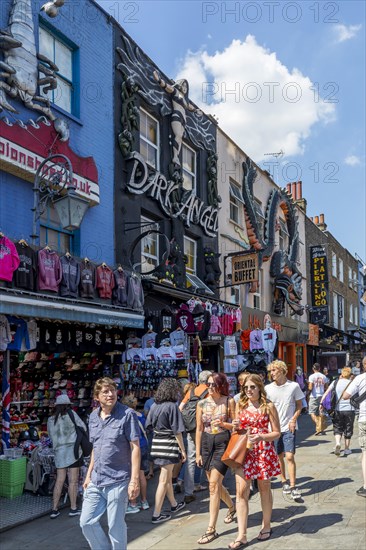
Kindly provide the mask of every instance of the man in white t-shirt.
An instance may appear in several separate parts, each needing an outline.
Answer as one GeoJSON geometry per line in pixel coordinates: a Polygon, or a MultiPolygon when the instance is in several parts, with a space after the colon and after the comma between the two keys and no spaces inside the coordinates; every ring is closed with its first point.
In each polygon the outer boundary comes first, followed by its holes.
{"type": "MultiPolygon", "coordinates": [[[[359,417],[358,421],[359,431],[359,441],[362,453],[362,462],[363,484],[356,492],[357,495],[366,497],[366,397],[359,404],[359,417]]],[[[358,394],[361,399],[366,394],[366,357],[364,357],[362,362],[363,370],[364,372],[355,377],[343,395],[343,399],[348,399],[356,394],[358,394]]]]}
{"type": "Polygon", "coordinates": [[[294,501],[301,500],[301,493],[296,487],[296,475],[295,450],[297,421],[302,409],[302,402],[304,395],[298,383],[287,380],[287,365],[282,361],[276,360],[269,364],[267,369],[273,382],[265,387],[267,397],[275,406],[278,412],[280,422],[281,434],[280,438],[274,442],[280,462],[281,472],[282,489],[284,494],[289,494],[294,501]],[[284,457],[287,463],[290,483],[287,482],[284,457]]]}
{"type": "Polygon", "coordinates": [[[329,379],[325,375],[320,372],[320,365],[316,362],[313,366],[313,374],[310,375],[308,381],[308,389],[310,390],[309,409],[309,413],[316,427],[315,435],[319,435],[324,434],[326,423],[326,418],[320,411],[320,403],[329,382],[329,379]]]}

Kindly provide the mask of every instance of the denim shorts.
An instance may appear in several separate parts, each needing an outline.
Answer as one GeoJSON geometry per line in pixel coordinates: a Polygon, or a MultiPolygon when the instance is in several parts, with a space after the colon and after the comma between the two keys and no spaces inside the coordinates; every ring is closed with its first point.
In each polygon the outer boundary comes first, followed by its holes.
{"type": "Polygon", "coordinates": [[[282,433],[279,439],[274,441],[275,448],[278,455],[289,452],[290,453],[295,454],[296,431],[293,433],[290,431],[282,433]]]}

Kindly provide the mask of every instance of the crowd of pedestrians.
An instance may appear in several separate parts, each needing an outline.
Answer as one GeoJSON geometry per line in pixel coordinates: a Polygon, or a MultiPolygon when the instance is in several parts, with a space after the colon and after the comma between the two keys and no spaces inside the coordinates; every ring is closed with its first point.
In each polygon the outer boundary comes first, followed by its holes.
{"type": "Polygon", "coordinates": [[[236,550],[248,547],[247,530],[249,502],[255,483],[259,490],[262,513],[262,524],[256,540],[265,541],[272,536],[272,503],[271,480],[276,477],[281,478],[283,492],[296,502],[301,501],[301,494],[296,485],[296,436],[299,416],[307,410],[315,423],[315,436],[323,433],[328,419],[332,418],[335,441],[335,457],[351,454],[350,446],[355,418],[358,417],[359,442],[362,453],[362,486],[355,492],[366,498],[366,356],[356,377],[348,367],[343,369],[339,378],[331,381],[316,363],[307,381],[302,370],[297,369],[294,381],[287,378],[287,364],[277,359],[267,366],[268,377],[242,372],[238,378],[240,392],[231,398],[227,378],[223,373],[201,372],[198,386],[186,385],[184,390],[176,379],[163,379],[152,399],[146,403],[143,412],[136,411],[137,401],[131,394],[118,403],[116,384],[111,378],[101,378],[94,386],[94,397],[99,405],[92,413],[89,420],[89,435],[93,448],[85,480],[82,509],[78,510],[76,504],[75,477],[82,462],[81,454],[75,458],[76,425],[85,428],[81,420],[71,412],[66,396],[60,397],[54,415],[49,422],[49,433],[54,445],[57,470],[52,519],[59,515],[58,504],[61,493],[60,488],[68,472],[71,509],[69,515],[80,515],[81,529],[92,550],[116,549],[125,550],[127,546],[126,514],[148,509],[146,485],[156,469],[160,469],[151,520],[154,525],[167,521],[196,498],[195,493],[202,489],[202,471],[207,479],[209,494],[206,532],[196,541],[200,545],[209,544],[219,536],[216,528],[221,500],[228,509],[223,523],[230,524],[237,518],[238,532],[229,548],[236,550]],[[236,497],[234,502],[223,482],[229,467],[221,460],[234,433],[247,433],[247,451],[241,465],[232,470],[236,483],[236,497]],[[99,522],[106,511],[108,522],[108,536],[99,522]],[[184,497],[177,501],[176,494],[184,485],[184,497]],[[326,398],[331,395],[332,410],[326,407],[326,398]],[[170,504],[169,512],[164,509],[165,497],[170,504]]]}

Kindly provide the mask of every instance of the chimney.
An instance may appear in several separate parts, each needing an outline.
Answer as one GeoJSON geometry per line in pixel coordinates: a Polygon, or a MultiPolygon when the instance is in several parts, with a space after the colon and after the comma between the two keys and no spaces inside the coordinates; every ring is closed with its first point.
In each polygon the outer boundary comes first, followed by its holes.
{"type": "Polygon", "coordinates": [[[327,224],[325,222],[324,218],[324,214],[320,214],[319,218],[319,222],[317,224],[318,228],[322,231],[325,231],[327,228],[327,224]]]}
{"type": "Polygon", "coordinates": [[[291,183],[288,183],[286,186],[287,191],[290,195],[291,193],[291,183]]]}
{"type": "Polygon", "coordinates": [[[314,218],[314,222],[318,227],[319,221],[319,216],[315,216],[314,218]]]}
{"type": "Polygon", "coordinates": [[[296,195],[296,199],[298,200],[302,199],[302,181],[298,181],[296,184],[296,188],[297,192],[296,195]]]}
{"type": "Polygon", "coordinates": [[[292,194],[293,200],[296,201],[297,199],[296,187],[296,183],[295,182],[291,184],[292,194]]]}

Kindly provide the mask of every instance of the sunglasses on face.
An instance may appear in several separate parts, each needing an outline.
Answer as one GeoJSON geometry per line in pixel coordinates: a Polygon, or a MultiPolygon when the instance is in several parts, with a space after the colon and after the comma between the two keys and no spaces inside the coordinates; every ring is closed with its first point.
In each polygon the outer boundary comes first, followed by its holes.
{"type": "Polygon", "coordinates": [[[216,384],[213,382],[209,382],[206,384],[208,387],[212,387],[212,388],[216,387],[216,384]]]}
{"type": "Polygon", "coordinates": [[[249,385],[251,386],[244,386],[244,389],[247,390],[254,390],[258,388],[254,385],[249,385]]]}

